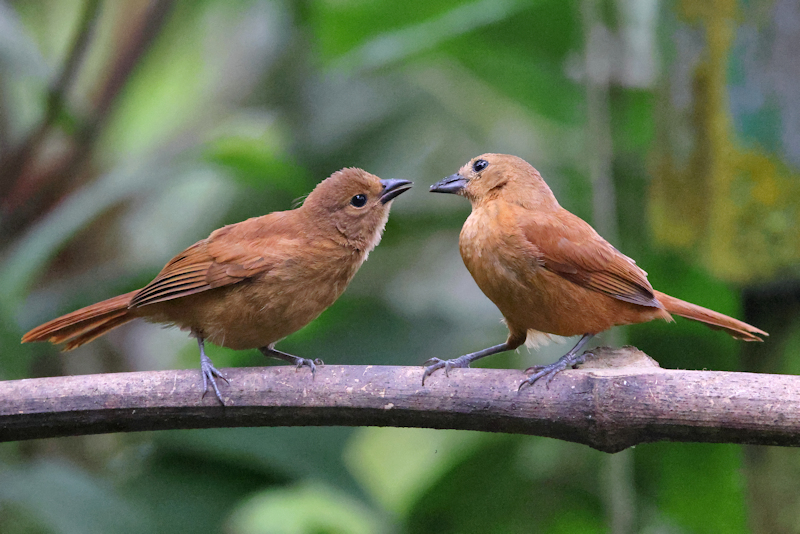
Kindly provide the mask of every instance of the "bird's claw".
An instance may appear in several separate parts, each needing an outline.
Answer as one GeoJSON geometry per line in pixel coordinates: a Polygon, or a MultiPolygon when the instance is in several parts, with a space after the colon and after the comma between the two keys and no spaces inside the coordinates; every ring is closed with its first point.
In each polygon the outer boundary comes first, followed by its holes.
{"type": "Polygon", "coordinates": [[[557,362],[548,366],[535,366],[525,370],[526,373],[530,372],[534,372],[534,374],[525,380],[519,385],[518,390],[519,392],[524,386],[528,385],[532,386],[535,382],[544,377],[546,377],[545,384],[549,390],[549,383],[552,381],[556,374],[566,369],[566,365],[557,362]]]}
{"type": "Polygon", "coordinates": [[[296,365],[296,371],[301,369],[303,367],[309,367],[312,373],[312,377],[314,377],[316,372],[316,365],[325,366],[322,360],[318,358],[314,359],[302,358],[298,358],[296,365]]]}
{"type": "Polygon", "coordinates": [[[223,406],[225,404],[218,387],[215,377],[217,377],[223,380],[228,384],[229,384],[227,377],[222,374],[219,370],[215,368],[211,361],[207,356],[203,355],[201,358],[201,370],[203,381],[203,393],[201,397],[203,399],[208,391],[208,384],[210,382],[217,398],[223,406]]]}
{"type": "Polygon", "coordinates": [[[426,361],[423,365],[426,366],[422,379],[422,385],[424,386],[426,378],[436,371],[440,369],[444,368],[446,376],[449,377],[449,370],[455,368],[468,368],[469,364],[463,361],[459,358],[447,360],[443,360],[435,357],[426,361]]]}
{"type": "Polygon", "coordinates": [[[546,365],[539,365],[533,366],[525,370],[525,373],[535,373],[518,385],[518,392],[526,385],[532,386],[537,381],[542,378],[545,378],[545,385],[549,390],[549,385],[558,373],[569,368],[574,368],[578,365],[583,364],[590,352],[585,352],[579,355],[568,353],[552,364],[546,365]]]}

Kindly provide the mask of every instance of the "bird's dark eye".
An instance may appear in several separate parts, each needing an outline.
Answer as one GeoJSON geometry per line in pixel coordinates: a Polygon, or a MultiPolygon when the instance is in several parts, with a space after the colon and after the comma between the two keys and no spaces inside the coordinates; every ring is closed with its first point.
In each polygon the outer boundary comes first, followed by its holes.
{"type": "Polygon", "coordinates": [[[486,160],[482,159],[479,159],[474,162],[472,167],[474,172],[479,172],[486,168],[489,164],[486,160]]]}
{"type": "Polygon", "coordinates": [[[362,194],[358,194],[354,196],[353,196],[350,202],[351,205],[357,208],[360,208],[366,205],[367,199],[366,195],[362,194]]]}

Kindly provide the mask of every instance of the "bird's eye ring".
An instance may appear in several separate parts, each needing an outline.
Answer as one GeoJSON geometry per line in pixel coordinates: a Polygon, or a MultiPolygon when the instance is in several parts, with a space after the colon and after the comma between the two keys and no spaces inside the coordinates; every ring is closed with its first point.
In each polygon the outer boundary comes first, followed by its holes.
{"type": "Polygon", "coordinates": [[[362,194],[358,194],[353,196],[350,202],[351,205],[357,208],[365,207],[367,200],[366,195],[362,194]]]}
{"type": "Polygon", "coordinates": [[[474,172],[479,172],[485,169],[489,164],[486,160],[482,159],[479,159],[474,162],[472,167],[474,172]]]}

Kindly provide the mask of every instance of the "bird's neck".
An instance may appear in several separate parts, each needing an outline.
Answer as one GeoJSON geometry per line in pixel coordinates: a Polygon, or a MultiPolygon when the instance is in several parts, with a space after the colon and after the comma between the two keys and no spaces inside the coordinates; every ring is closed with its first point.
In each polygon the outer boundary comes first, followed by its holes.
{"type": "Polygon", "coordinates": [[[302,214],[306,220],[305,226],[310,234],[318,236],[334,243],[349,254],[363,254],[365,258],[379,243],[389,215],[388,209],[378,224],[373,227],[353,228],[346,228],[338,225],[336,221],[330,217],[320,216],[311,211],[302,214]]]}
{"type": "Polygon", "coordinates": [[[364,254],[364,261],[368,255],[380,242],[386,224],[388,220],[389,213],[387,209],[385,214],[375,227],[365,228],[360,232],[355,235],[343,236],[346,240],[346,246],[360,253],[364,254]]]}
{"type": "Polygon", "coordinates": [[[520,206],[528,210],[533,210],[540,213],[551,213],[562,209],[549,187],[543,183],[513,183],[509,182],[502,187],[491,191],[477,199],[471,199],[473,210],[490,205],[495,202],[499,201],[520,206]]]}

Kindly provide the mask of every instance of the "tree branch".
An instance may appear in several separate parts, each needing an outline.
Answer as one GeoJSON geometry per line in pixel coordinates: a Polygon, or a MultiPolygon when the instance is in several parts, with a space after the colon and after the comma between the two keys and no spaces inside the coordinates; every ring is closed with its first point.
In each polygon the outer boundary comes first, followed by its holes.
{"type": "Polygon", "coordinates": [[[524,375],[518,370],[458,369],[451,371],[449,378],[438,372],[421,387],[422,367],[366,366],[320,366],[313,381],[307,369],[296,370],[292,367],[244,368],[225,369],[231,386],[223,385],[224,407],[211,394],[201,398],[201,378],[197,370],[125,373],[30,379],[0,382],[0,441],[100,433],[187,428],[332,425],[449,428],[540,435],[581,443],[603,451],[616,452],[637,444],[662,440],[741,443],[792,446],[800,446],[800,376],[704,371],[663,370],[639,350],[628,347],[619,350],[601,349],[581,369],[561,372],[548,387],[541,383],[516,391],[524,375]]]}

